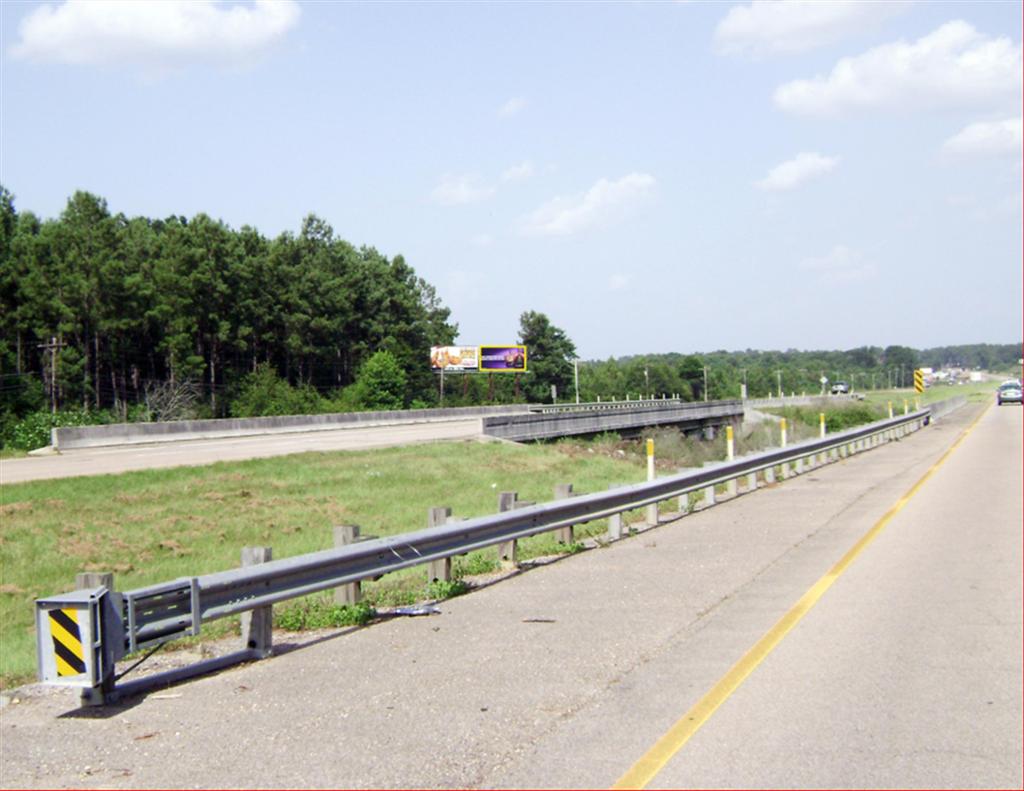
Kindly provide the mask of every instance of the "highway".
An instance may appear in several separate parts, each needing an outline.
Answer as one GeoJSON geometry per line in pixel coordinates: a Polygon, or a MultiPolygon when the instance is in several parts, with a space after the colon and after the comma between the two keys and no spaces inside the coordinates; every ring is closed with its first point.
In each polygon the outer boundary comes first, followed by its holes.
{"type": "Polygon", "coordinates": [[[538,566],[442,604],[440,616],[388,620],[364,628],[306,638],[276,633],[281,655],[99,710],[77,710],[73,692],[37,687],[23,689],[0,709],[2,787],[389,787],[1014,788],[1022,788],[1022,690],[1024,409],[970,405],[906,438],[597,549],[538,566]]]}
{"type": "Polygon", "coordinates": [[[477,419],[415,423],[263,435],[67,450],[60,453],[0,461],[0,484],[99,474],[115,474],[137,470],[199,465],[316,451],[360,450],[425,442],[474,439],[481,436],[481,421],[477,419]]]}

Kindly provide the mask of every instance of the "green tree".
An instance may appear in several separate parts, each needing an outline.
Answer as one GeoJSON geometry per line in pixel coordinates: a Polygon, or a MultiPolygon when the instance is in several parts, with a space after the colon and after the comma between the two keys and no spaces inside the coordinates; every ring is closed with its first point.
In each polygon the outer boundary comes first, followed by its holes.
{"type": "Polygon", "coordinates": [[[551,385],[556,387],[558,393],[565,397],[572,392],[574,381],[573,360],[577,358],[575,346],[564,331],[551,323],[545,314],[528,310],[520,316],[519,342],[527,347],[527,358],[529,373],[525,389],[528,399],[535,402],[543,402],[551,399],[551,385]]]}
{"type": "Polygon", "coordinates": [[[391,352],[381,350],[372,355],[361,367],[355,385],[356,394],[360,403],[365,407],[372,410],[393,410],[402,409],[406,404],[406,395],[407,375],[391,352]]]}

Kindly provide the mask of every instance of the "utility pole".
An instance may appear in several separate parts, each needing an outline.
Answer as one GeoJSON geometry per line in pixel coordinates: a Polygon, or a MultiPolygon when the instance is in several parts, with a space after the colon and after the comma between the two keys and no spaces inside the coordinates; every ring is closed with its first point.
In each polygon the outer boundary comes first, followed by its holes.
{"type": "Polygon", "coordinates": [[[578,362],[578,358],[574,358],[573,362],[574,364],[575,393],[575,398],[576,404],[580,404],[579,387],[579,379],[578,362]]]}
{"type": "Polygon", "coordinates": [[[707,365],[703,366],[704,391],[703,395],[704,397],[703,399],[706,403],[708,400],[708,394],[707,371],[707,365]]]}
{"type": "Polygon", "coordinates": [[[784,395],[782,393],[781,382],[781,376],[782,370],[776,370],[777,377],[778,391],[778,395],[780,398],[784,395]]]}
{"type": "Polygon", "coordinates": [[[63,342],[58,342],[57,337],[51,337],[50,343],[44,344],[37,344],[37,348],[50,352],[50,363],[48,383],[51,397],[51,411],[54,415],[57,410],[57,392],[56,377],[57,351],[67,345],[63,342]]]}

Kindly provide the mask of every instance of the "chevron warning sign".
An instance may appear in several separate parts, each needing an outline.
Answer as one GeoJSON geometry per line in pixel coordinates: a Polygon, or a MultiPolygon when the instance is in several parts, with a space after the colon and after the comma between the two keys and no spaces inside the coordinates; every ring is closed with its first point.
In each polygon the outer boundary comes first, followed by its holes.
{"type": "Polygon", "coordinates": [[[916,369],[914,372],[914,388],[917,393],[923,393],[925,388],[924,381],[924,374],[922,370],[916,369]]]}

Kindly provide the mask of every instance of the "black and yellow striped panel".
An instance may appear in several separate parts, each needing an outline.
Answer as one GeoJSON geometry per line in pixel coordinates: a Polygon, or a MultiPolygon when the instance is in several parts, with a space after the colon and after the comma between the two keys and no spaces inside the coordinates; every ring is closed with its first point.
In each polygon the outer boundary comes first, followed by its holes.
{"type": "Polygon", "coordinates": [[[59,676],[70,676],[84,674],[86,670],[77,610],[73,608],[49,610],[50,628],[53,641],[57,672],[59,676]]]}
{"type": "Polygon", "coordinates": [[[914,384],[916,392],[923,393],[924,389],[924,373],[920,370],[914,370],[914,384]]]}

